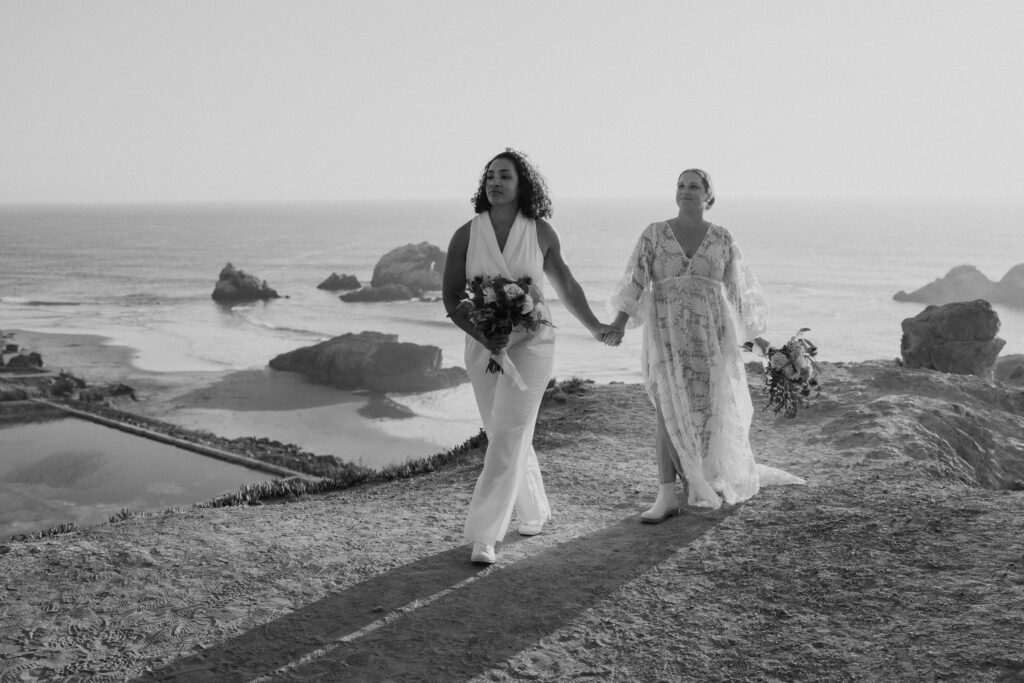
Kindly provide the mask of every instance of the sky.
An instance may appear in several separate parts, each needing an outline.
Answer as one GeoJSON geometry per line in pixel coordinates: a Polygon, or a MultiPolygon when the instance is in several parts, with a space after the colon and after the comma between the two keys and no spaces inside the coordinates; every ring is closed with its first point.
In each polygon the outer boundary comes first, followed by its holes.
{"type": "Polygon", "coordinates": [[[522,0],[500,3],[457,0],[0,0],[0,203],[398,199],[469,198],[488,159],[509,146],[527,153],[546,178],[554,198],[670,197],[679,171],[697,165],[713,174],[718,194],[757,198],[863,198],[1024,199],[1024,3],[1017,0],[522,0]]]}

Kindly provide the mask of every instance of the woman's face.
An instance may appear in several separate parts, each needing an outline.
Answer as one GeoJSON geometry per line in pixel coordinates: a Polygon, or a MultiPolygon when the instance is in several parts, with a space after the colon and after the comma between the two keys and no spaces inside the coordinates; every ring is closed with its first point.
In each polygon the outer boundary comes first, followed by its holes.
{"type": "Polygon", "coordinates": [[[677,205],[681,208],[685,206],[695,206],[704,207],[707,199],[707,193],[704,186],[703,180],[699,174],[689,171],[681,174],[677,181],[676,199],[677,205]]]}
{"type": "Polygon", "coordinates": [[[485,178],[486,195],[492,207],[510,204],[517,204],[519,195],[518,176],[513,162],[506,158],[497,158],[489,164],[485,178]]]}

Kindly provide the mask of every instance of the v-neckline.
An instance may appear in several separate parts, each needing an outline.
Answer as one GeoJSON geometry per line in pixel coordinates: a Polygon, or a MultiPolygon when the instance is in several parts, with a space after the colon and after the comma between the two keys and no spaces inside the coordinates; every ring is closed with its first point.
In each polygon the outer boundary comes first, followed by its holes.
{"type": "Polygon", "coordinates": [[[707,223],[707,228],[701,240],[696,247],[692,254],[688,254],[676,235],[670,222],[665,220],[666,227],[672,238],[684,256],[689,261],[693,259],[700,251],[707,239],[711,231],[712,227],[712,223],[707,223]]]}
{"type": "Polygon", "coordinates": [[[490,224],[490,233],[494,239],[494,243],[497,248],[499,254],[504,258],[505,256],[505,251],[510,241],[517,221],[519,217],[518,212],[509,227],[508,233],[506,236],[504,245],[503,246],[498,238],[498,234],[492,218],[488,213],[488,221],[490,224]]]}
{"type": "Polygon", "coordinates": [[[511,237],[514,224],[509,227],[508,233],[505,237],[505,243],[503,246],[502,244],[496,228],[494,227],[492,222],[492,233],[495,237],[495,241],[497,245],[499,253],[504,256],[506,248],[511,237]]]}

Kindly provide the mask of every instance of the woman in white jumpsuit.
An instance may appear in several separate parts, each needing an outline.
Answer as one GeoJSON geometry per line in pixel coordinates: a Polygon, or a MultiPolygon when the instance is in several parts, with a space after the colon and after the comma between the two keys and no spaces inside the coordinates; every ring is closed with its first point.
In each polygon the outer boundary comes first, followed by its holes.
{"type": "Polygon", "coordinates": [[[544,219],[552,214],[545,182],[522,153],[509,149],[493,158],[486,166],[473,202],[478,215],[455,232],[448,249],[443,284],[443,300],[448,315],[466,334],[465,361],[488,439],[484,463],[475,488],[464,531],[465,539],[473,544],[472,562],[494,563],[494,545],[503,539],[515,507],[521,535],[537,535],[551,515],[532,439],[538,410],[552,371],[555,334],[554,326],[542,326],[534,333],[520,328],[488,337],[478,331],[458,306],[468,278],[502,276],[513,280],[529,276],[541,298],[537,303],[545,320],[551,321],[549,307],[543,302],[542,285],[545,274],[566,308],[600,341],[611,328],[599,322],[591,310],[583,291],[562,257],[557,233],[544,219]],[[503,373],[487,373],[489,357],[503,352],[502,365],[512,365],[503,373]]]}

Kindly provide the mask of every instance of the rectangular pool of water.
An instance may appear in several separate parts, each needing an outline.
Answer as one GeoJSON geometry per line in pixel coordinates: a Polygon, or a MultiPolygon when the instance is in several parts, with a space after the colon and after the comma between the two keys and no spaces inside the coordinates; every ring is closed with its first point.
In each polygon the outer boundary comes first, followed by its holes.
{"type": "Polygon", "coordinates": [[[275,479],[274,475],[227,462],[76,418],[62,418],[58,420],[0,427],[0,542],[14,535],[36,532],[65,522],[74,522],[82,526],[104,522],[124,508],[134,512],[158,510],[208,501],[222,494],[236,491],[240,486],[275,479]]]}

